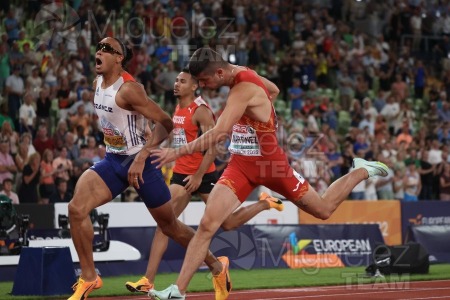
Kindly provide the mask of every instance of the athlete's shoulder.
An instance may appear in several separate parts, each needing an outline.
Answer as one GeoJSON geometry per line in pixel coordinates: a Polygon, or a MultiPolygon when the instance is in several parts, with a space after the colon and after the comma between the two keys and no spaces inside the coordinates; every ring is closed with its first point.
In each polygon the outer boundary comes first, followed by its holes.
{"type": "Polygon", "coordinates": [[[198,97],[194,100],[194,103],[198,106],[199,106],[203,105],[208,106],[207,102],[200,96],[198,97]]]}
{"type": "Polygon", "coordinates": [[[124,71],[121,75],[121,78],[122,76],[124,82],[130,82],[128,81],[135,82],[136,82],[135,78],[130,74],[128,72],[124,71]]]}

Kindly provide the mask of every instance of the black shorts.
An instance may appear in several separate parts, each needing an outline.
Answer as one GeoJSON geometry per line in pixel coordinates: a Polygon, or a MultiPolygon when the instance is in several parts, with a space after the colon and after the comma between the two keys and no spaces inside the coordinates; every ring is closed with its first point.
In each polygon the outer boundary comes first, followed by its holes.
{"type": "MultiPolygon", "coordinates": [[[[218,177],[216,171],[208,173],[207,173],[203,175],[202,181],[199,187],[193,194],[197,193],[204,194],[209,194],[213,188],[218,179],[218,177]]],[[[173,173],[172,178],[171,176],[170,184],[175,184],[179,185],[184,186],[188,183],[182,181],[189,175],[177,173],[173,173]]]]}

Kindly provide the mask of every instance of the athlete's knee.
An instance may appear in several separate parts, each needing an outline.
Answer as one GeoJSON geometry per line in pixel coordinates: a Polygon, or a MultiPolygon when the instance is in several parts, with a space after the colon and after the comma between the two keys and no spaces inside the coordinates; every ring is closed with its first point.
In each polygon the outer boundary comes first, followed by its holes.
{"type": "Polygon", "coordinates": [[[302,198],[292,202],[295,204],[301,209],[315,217],[322,220],[326,220],[329,219],[334,211],[334,209],[330,203],[326,201],[321,197],[320,196],[316,198],[314,198],[314,201],[310,201],[307,203],[304,202],[302,198]]]}
{"type": "Polygon", "coordinates": [[[86,202],[84,201],[77,201],[77,199],[75,195],[74,198],[69,202],[68,207],[69,218],[72,220],[76,220],[85,218],[89,213],[90,211],[87,207],[86,202]]]}
{"type": "Polygon", "coordinates": [[[202,218],[199,225],[198,230],[199,231],[203,234],[206,234],[212,236],[212,234],[213,236],[220,226],[220,224],[215,220],[209,216],[205,214],[202,218]]]}
{"type": "Polygon", "coordinates": [[[227,219],[221,224],[221,228],[225,231],[230,231],[235,229],[239,226],[236,226],[235,221],[234,223],[232,219],[230,220],[231,219],[227,219]]]}

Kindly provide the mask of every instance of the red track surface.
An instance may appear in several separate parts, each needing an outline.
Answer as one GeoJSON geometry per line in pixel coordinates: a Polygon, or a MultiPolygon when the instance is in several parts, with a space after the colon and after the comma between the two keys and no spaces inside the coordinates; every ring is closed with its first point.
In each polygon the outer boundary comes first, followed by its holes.
{"type": "MultiPolygon", "coordinates": [[[[291,299],[310,299],[317,300],[330,299],[334,300],[361,299],[401,299],[408,300],[431,299],[445,299],[450,300],[450,280],[439,280],[435,281],[407,282],[354,285],[315,287],[284,289],[248,290],[232,291],[229,298],[231,300],[262,300],[270,299],[274,300],[291,299]]],[[[149,298],[144,295],[134,296],[130,296],[93,298],[93,300],[148,300],[149,298]]],[[[213,293],[189,293],[187,298],[194,300],[207,300],[214,299],[213,293]]]]}

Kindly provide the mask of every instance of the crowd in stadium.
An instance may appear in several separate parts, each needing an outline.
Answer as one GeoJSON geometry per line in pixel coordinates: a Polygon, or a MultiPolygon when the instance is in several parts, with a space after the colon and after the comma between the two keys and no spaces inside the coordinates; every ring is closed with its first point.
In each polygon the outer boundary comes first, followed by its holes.
{"type": "MultiPolygon", "coordinates": [[[[450,160],[448,143],[450,136],[450,108],[447,96],[450,92],[450,1],[407,0],[389,1],[361,0],[270,1],[266,0],[179,1],[175,0],[119,0],[25,1],[3,0],[0,4],[1,35],[0,54],[0,182],[4,193],[16,203],[40,203],[69,202],[76,182],[82,172],[105,156],[102,132],[92,103],[93,59],[96,44],[104,35],[121,37],[134,47],[134,56],[128,66],[128,71],[143,84],[149,96],[170,112],[174,110],[173,82],[192,52],[199,47],[209,45],[232,63],[249,66],[278,85],[281,91],[274,103],[279,122],[278,133],[279,143],[284,146],[293,167],[307,178],[320,194],[331,182],[349,171],[354,157],[383,161],[393,170],[388,177],[363,181],[351,193],[351,199],[360,200],[395,199],[405,201],[430,200],[450,200],[450,160]],[[65,17],[64,22],[52,19],[48,10],[65,17]]],[[[226,101],[228,89],[199,91],[218,117],[226,101]]],[[[225,167],[229,156],[223,142],[216,161],[219,172],[225,167]]],[[[170,177],[170,166],[165,166],[164,173],[170,177]]]]}

